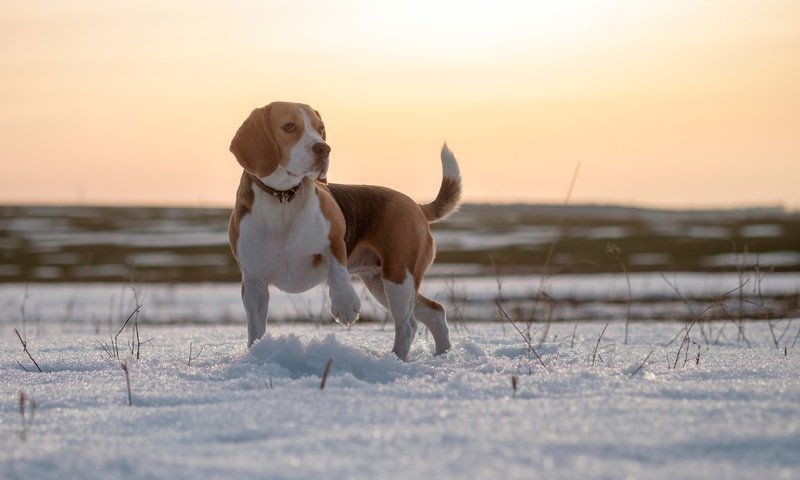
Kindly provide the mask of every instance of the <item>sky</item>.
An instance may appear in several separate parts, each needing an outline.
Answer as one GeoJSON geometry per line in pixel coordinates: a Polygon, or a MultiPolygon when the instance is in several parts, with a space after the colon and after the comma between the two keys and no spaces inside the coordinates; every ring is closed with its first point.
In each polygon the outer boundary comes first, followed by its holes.
{"type": "Polygon", "coordinates": [[[2,1],[0,7],[0,203],[34,203],[232,206],[241,169],[228,149],[233,134],[252,109],[278,99],[308,103],[321,112],[332,148],[330,182],[386,185],[422,201],[433,199],[441,179],[438,151],[445,140],[461,162],[465,201],[563,203],[575,170],[580,168],[570,202],[684,208],[782,205],[791,210],[800,210],[800,6],[796,0],[547,1],[455,0],[231,1],[191,0],[159,1],[2,1]]]}

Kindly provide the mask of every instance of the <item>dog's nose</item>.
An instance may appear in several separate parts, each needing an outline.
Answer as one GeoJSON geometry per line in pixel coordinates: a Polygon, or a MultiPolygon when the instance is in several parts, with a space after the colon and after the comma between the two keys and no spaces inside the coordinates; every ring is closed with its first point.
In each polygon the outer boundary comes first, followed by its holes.
{"type": "Polygon", "coordinates": [[[312,145],[312,150],[314,154],[315,154],[317,158],[326,158],[329,154],[332,148],[326,143],[322,142],[318,142],[312,145]]]}

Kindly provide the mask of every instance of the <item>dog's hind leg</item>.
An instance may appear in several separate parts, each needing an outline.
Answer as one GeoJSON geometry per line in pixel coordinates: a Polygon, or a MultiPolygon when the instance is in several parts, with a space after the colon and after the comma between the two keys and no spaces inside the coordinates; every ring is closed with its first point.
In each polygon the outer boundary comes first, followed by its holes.
{"type": "Polygon", "coordinates": [[[436,355],[447,352],[451,347],[449,335],[449,328],[447,324],[445,311],[442,305],[420,294],[417,294],[414,308],[414,312],[416,319],[423,323],[431,332],[435,343],[436,355]]]}
{"type": "Polygon", "coordinates": [[[416,321],[414,315],[414,304],[416,296],[416,289],[413,277],[408,273],[402,283],[395,283],[385,278],[382,280],[385,294],[390,312],[395,324],[395,338],[392,352],[396,354],[401,360],[406,361],[416,332],[416,321]]]}
{"type": "Polygon", "coordinates": [[[367,288],[375,299],[384,307],[388,309],[389,307],[388,301],[380,273],[369,274],[365,273],[362,273],[357,276],[367,288]]]}
{"type": "MultiPolygon", "coordinates": [[[[447,352],[451,347],[449,335],[449,329],[446,319],[445,311],[442,305],[418,293],[413,308],[414,318],[424,324],[431,332],[434,339],[436,352],[437,355],[447,352]]],[[[388,309],[389,305],[388,299],[384,286],[384,281],[380,274],[359,274],[359,277],[367,288],[378,302],[388,309]]]]}
{"type": "Polygon", "coordinates": [[[269,293],[267,285],[262,281],[243,280],[242,287],[242,298],[246,313],[247,318],[248,336],[248,348],[252,345],[265,334],[268,313],[269,293]]]}

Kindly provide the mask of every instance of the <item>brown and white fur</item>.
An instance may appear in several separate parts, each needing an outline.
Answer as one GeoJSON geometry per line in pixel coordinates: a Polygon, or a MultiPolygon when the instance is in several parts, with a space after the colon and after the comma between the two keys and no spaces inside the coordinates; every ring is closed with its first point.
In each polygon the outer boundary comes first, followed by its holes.
{"type": "Polygon", "coordinates": [[[357,275],[377,300],[391,312],[395,325],[395,338],[392,350],[401,360],[406,360],[416,332],[416,319],[426,325],[432,333],[437,355],[446,352],[451,347],[444,309],[440,304],[418,293],[420,282],[434,258],[435,248],[429,224],[442,219],[457,208],[461,190],[460,172],[455,157],[445,144],[441,153],[443,178],[437,198],[429,204],[420,205],[402,193],[378,186],[328,184],[326,179],[330,152],[321,115],[306,104],[274,102],[251,113],[235,134],[229,148],[244,169],[229,226],[230,244],[242,275],[242,296],[247,319],[249,346],[264,335],[268,316],[269,284],[289,293],[303,292],[323,282],[328,283],[332,315],[340,323],[350,325],[359,318],[360,300],[349,280],[349,275],[357,275]]]}

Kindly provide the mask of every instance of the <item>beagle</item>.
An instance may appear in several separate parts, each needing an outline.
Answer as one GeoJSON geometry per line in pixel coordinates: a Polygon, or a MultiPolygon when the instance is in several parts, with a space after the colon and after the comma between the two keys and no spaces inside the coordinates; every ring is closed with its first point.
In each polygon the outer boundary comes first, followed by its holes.
{"type": "Polygon", "coordinates": [[[426,325],[434,337],[436,354],[447,352],[451,346],[444,307],[417,292],[423,277],[434,258],[435,248],[429,224],[443,219],[457,208],[461,191],[460,171],[455,157],[445,144],[441,152],[443,179],[437,196],[430,204],[420,205],[402,193],[381,186],[327,184],[330,147],[326,141],[325,127],[319,113],[306,104],[275,102],[253,111],[237,131],[229,148],[243,169],[229,225],[230,246],[242,274],[242,297],[247,319],[249,346],[264,335],[268,316],[269,284],[289,293],[303,292],[323,282],[328,283],[332,315],[338,322],[349,326],[358,319],[360,300],[349,280],[350,275],[358,276],[378,302],[388,309],[395,323],[395,337],[392,351],[405,362],[416,332],[416,319],[426,325]]]}

